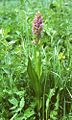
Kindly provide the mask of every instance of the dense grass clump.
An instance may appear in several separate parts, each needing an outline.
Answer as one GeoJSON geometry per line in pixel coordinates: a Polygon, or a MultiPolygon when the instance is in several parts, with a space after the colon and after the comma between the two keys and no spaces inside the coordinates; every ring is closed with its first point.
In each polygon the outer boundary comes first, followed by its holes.
{"type": "Polygon", "coordinates": [[[72,120],[72,13],[71,15],[72,9],[72,4],[71,0],[9,0],[1,0],[0,3],[0,120],[72,120]]]}

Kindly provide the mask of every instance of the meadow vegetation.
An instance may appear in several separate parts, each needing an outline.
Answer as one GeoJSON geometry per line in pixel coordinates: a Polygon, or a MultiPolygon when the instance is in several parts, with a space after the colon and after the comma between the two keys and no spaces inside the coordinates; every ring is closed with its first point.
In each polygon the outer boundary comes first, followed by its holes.
{"type": "Polygon", "coordinates": [[[72,120],[72,1],[70,0],[0,0],[0,120],[72,120]],[[35,16],[39,12],[42,18],[41,21],[42,24],[40,30],[41,33],[37,34],[34,30],[38,28],[32,28],[35,24],[37,25],[34,20],[35,16]]]}

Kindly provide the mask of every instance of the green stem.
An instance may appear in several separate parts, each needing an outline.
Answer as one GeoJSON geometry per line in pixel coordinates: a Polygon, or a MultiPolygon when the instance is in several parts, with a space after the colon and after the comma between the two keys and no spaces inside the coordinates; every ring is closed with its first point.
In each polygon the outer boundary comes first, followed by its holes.
{"type": "Polygon", "coordinates": [[[43,99],[43,120],[44,120],[45,115],[44,117],[44,112],[45,106],[44,108],[45,104],[45,89],[46,85],[46,81],[45,79],[44,88],[43,99]]]}

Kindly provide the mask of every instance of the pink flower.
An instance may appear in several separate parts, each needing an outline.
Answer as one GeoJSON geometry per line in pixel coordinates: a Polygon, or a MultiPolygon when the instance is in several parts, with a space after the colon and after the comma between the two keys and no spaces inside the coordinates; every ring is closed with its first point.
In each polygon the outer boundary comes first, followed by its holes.
{"type": "Polygon", "coordinates": [[[43,30],[43,20],[41,15],[40,12],[37,12],[33,21],[33,23],[32,30],[35,36],[39,39],[43,30]]]}

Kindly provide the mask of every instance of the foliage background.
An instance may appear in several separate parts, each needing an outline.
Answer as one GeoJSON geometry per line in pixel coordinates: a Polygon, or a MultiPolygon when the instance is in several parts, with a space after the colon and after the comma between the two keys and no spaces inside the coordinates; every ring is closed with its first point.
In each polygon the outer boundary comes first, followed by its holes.
{"type": "MultiPolygon", "coordinates": [[[[52,1],[44,0],[13,0],[1,0],[0,3],[0,119],[3,120],[14,120],[19,120],[26,119],[24,120],[43,119],[41,118],[36,118],[40,116],[39,115],[37,116],[38,112],[35,106],[36,103],[34,99],[35,97],[33,88],[29,77],[28,74],[27,67],[28,69],[28,57],[29,55],[32,59],[31,63],[36,69],[37,63],[36,59],[35,55],[36,45],[35,47],[32,43],[33,39],[32,28],[32,22],[37,11],[40,11],[43,17],[44,31],[42,35],[40,46],[40,57],[36,58],[41,58],[43,84],[44,85],[46,89],[45,93],[43,93],[45,96],[45,101],[49,100],[50,105],[54,105],[58,107],[52,108],[53,107],[46,108],[46,101],[44,107],[45,113],[47,109],[51,113],[47,113],[51,116],[51,119],[56,120],[56,119],[67,120],[71,120],[72,118],[72,13],[71,15],[72,9],[72,1],[70,0],[50,0],[52,1]],[[50,92],[52,89],[56,91],[55,92],[53,96],[51,92],[51,95],[49,99],[50,92]],[[46,84],[46,86],[44,80],[46,79],[47,83],[46,84]],[[58,100],[59,98],[59,102],[58,104],[58,100]],[[57,105],[54,104],[57,103],[57,105]]],[[[38,111],[42,114],[42,110],[38,111]]]]}

